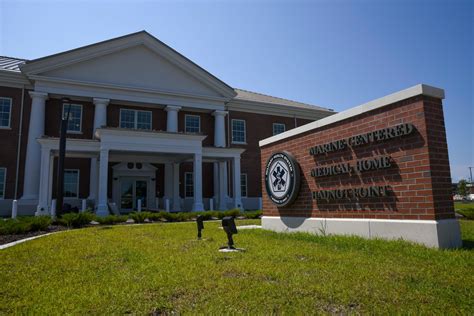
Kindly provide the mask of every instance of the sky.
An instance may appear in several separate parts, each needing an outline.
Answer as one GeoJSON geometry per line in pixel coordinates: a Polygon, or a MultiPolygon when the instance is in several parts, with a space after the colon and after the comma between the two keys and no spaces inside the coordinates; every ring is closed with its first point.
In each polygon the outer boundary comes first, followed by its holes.
{"type": "Polygon", "coordinates": [[[474,1],[449,0],[443,1],[398,0],[310,1],[293,0],[275,1],[99,1],[42,1],[0,0],[0,55],[31,59],[41,57],[141,30],[146,30],[231,86],[326,107],[341,111],[420,83],[436,86],[445,89],[444,110],[452,175],[453,181],[469,177],[469,166],[474,167],[473,53],[474,1]]]}

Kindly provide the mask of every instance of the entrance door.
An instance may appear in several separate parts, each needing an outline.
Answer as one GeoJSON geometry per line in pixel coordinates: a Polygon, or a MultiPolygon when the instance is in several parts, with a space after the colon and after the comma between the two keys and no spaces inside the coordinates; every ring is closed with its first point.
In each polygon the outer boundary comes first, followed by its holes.
{"type": "Polygon", "coordinates": [[[146,207],[147,197],[147,180],[128,177],[120,177],[120,195],[120,207],[122,211],[129,211],[136,210],[138,206],[138,200],[140,199],[142,202],[142,207],[146,207]]]}

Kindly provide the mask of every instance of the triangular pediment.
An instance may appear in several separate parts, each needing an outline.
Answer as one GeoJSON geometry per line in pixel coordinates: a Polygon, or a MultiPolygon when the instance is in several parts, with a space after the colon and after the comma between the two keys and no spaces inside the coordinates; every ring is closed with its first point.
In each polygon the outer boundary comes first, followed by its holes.
{"type": "Polygon", "coordinates": [[[28,75],[32,75],[36,78],[41,77],[77,82],[118,87],[159,91],[201,96],[228,98],[235,95],[234,90],[226,84],[144,31],[130,35],[88,46],[67,52],[31,61],[22,67],[22,71],[28,75]]]}

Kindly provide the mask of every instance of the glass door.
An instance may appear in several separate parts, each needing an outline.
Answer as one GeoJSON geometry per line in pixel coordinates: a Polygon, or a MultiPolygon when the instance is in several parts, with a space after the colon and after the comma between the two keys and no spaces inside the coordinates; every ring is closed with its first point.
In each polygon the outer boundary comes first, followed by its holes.
{"type": "Polygon", "coordinates": [[[134,200],[133,195],[134,197],[134,183],[133,179],[127,178],[121,178],[120,184],[121,186],[121,196],[120,209],[123,210],[132,210],[134,206],[133,204],[134,200]]]}
{"type": "Polygon", "coordinates": [[[138,205],[138,201],[140,198],[141,202],[142,208],[146,207],[147,195],[147,181],[145,180],[136,180],[135,183],[135,202],[136,200],[135,206],[137,209],[138,205]]]}
{"type": "Polygon", "coordinates": [[[123,211],[129,211],[136,210],[138,206],[138,201],[140,198],[142,207],[143,208],[147,206],[147,180],[128,177],[122,177],[120,180],[120,209],[123,211]]]}

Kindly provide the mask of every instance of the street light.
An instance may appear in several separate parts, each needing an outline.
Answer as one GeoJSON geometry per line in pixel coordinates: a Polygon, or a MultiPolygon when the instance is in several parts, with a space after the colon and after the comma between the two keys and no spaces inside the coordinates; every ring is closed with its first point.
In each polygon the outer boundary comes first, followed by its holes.
{"type": "Polygon", "coordinates": [[[63,111],[61,118],[60,128],[59,151],[58,161],[57,178],[57,215],[61,214],[63,208],[64,182],[64,166],[66,146],[66,136],[71,106],[69,98],[62,98],[62,110],[67,103],[68,106],[67,111],[63,111]]]}

